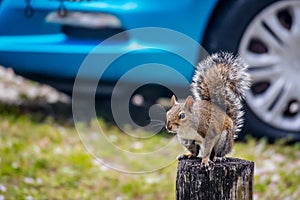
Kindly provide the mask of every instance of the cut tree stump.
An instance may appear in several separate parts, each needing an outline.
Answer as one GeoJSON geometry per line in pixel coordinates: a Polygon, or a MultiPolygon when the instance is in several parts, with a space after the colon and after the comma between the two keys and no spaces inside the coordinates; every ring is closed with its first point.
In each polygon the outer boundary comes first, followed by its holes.
{"type": "Polygon", "coordinates": [[[216,161],[214,167],[208,170],[201,166],[201,158],[196,158],[192,159],[183,159],[179,160],[176,182],[176,200],[187,200],[191,199],[196,200],[236,200],[234,199],[243,200],[249,200],[253,199],[253,184],[254,162],[235,158],[227,158],[223,161],[216,161]]]}

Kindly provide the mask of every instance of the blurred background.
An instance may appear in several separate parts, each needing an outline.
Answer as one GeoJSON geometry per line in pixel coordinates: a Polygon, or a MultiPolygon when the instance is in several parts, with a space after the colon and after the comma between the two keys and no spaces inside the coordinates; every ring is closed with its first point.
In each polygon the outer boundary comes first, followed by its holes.
{"type": "MultiPolygon", "coordinates": [[[[175,91],[179,98],[185,98],[189,93],[189,86],[196,63],[209,54],[221,51],[228,51],[241,56],[248,65],[252,80],[252,84],[245,101],[245,126],[231,156],[251,160],[256,163],[254,193],[255,199],[298,199],[300,195],[300,143],[300,81],[299,77],[300,67],[300,1],[292,0],[212,0],[175,2],[170,0],[156,1],[69,0],[24,0],[16,1],[0,0],[0,180],[0,199],[99,199],[175,199],[176,155],[169,164],[164,157],[154,157],[154,161],[143,158],[137,161],[116,155],[100,143],[101,158],[112,163],[123,163],[124,169],[144,170],[145,165],[167,162],[169,166],[159,167],[152,172],[135,175],[121,172],[112,169],[88,153],[90,149],[78,134],[78,123],[89,133],[93,133],[98,123],[112,145],[133,153],[154,152],[167,144],[173,138],[163,130],[146,140],[140,136],[149,136],[143,127],[163,127],[164,113],[162,108],[151,114],[151,110],[154,104],[160,104],[164,109],[169,106],[169,99],[175,91]],[[117,123],[111,108],[112,101],[116,105],[126,105],[116,109],[122,115],[129,111],[131,122],[123,121],[121,125],[117,123]],[[82,97],[82,107],[78,107],[81,122],[74,123],[72,108],[72,97],[82,97]],[[90,106],[96,109],[96,118],[86,112],[90,106]],[[134,133],[135,138],[122,132],[134,133]],[[135,71],[141,65],[145,70],[135,71]]],[[[169,157],[182,150],[176,148],[169,157]]],[[[92,141],[95,135],[90,134],[92,141]]]]}

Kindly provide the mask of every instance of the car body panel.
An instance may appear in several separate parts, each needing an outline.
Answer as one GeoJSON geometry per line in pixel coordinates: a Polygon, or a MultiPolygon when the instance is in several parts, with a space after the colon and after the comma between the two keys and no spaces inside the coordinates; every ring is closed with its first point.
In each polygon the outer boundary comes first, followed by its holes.
{"type": "MultiPolygon", "coordinates": [[[[119,55],[128,52],[128,47],[139,46],[140,50],[134,51],[122,62],[115,63],[111,67],[101,78],[106,81],[116,81],[126,72],[133,68],[138,64],[142,64],[150,61],[159,61],[179,71],[185,77],[190,80],[193,72],[193,65],[189,64],[185,62],[180,62],[169,53],[185,47],[180,42],[172,43],[164,43],[163,39],[158,42],[151,41],[151,43],[140,40],[134,34],[128,36],[128,40],[112,42],[99,45],[102,41],[101,39],[86,39],[69,37],[63,33],[61,25],[52,23],[47,23],[45,19],[49,13],[57,10],[60,5],[60,1],[34,0],[30,1],[30,5],[33,10],[33,16],[27,18],[24,14],[26,7],[26,1],[18,1],[2,0],[0,7],[0,64],[11,67],[17,72],[24,74],[32,74],[63,78],[75,78],[80,67],[86,56],[94,50],[97,45],[97,55],[99,59],[114,55],[119,55]],[[136,60],[144,60],[144,62],[136,62],[136,60]],[[167,50],[162,52],[160,49],[167,50]]],[[[158,27],[170,29],[187,35],[196,41],[201,42],[206,26],[216,4],[218,0],[211,0],[199,1],[195,0],[179,1],[164,0],[160,1],[146,0],[141,1],[137,0],[128,1],[122,0],[107,0],[103,1],[89,1],[76,2],[64,1],[63,4],[69,13],[73,11],[107,13],[117,17],[120,21],[123,30],[128,30],[145,27],[158,27]]],[[[194,52],[189,59],[194,65],[197,62],[199,50],[195,45],[188,50],[194,52]]],[[[93,71],[84,78],[97,78],[93,71]]],[[[149,77],[155,77],[158,73],[149,74],[149,77]]],[[[165,74],[166,79],[173,80],[165,74]]],[[[99,63],[99,67],[105,67],[99,63]]],[[[173,81],[175,85],[180,83],[173,81]]]]}

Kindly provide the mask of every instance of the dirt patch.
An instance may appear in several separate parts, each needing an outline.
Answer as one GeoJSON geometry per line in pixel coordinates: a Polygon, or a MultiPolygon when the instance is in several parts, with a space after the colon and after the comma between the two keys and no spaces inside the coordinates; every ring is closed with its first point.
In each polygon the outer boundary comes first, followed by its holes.
{"type": "Polygon", "coordinates": [[[3,103],[15,105],[34,104],[48,104],[61,103],[70,104],[71,101],[69,96],[59,92],[52,87],[34,82],[17,75],[14,72],[11,68],[5,68],[0,65],[0,101],[3,103]]]}
{"type": "Polygon", "coordinates": [[[3,113],[7,108],[17,110],[18,113],[38,113],[41,119],[48,118],[46,117],[51,116],[59,121],[72,121],[71,101],[70,97],[47,85],[41,84],[27,79],[14,73],[13,69],[0,66],[0,106],[3,113]]]}

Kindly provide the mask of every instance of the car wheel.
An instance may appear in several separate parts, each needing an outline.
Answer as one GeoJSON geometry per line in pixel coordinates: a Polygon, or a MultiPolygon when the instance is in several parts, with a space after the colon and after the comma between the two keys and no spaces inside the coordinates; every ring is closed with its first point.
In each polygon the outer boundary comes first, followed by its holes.
{"type": "Polygon", "coordinates": [[[291,0],[278,1],[272,0],[253,0],[249,1],[237,0],[232,1],[221,1],[221,3],[217,8],[209,26],[204,41],[204,47],[210,52],[221,51],[229,51],[240,54],[241,56],[249,66],[249,70],[252,80],[252,84],[250,89],[247,94],[246,103],[246,123],[244,131],[252,134],[256,136],[266,136],[272,140],[280,138],[287,137],[294,141],[300,141],[300,55],[299,51],[300,41],[300,2],[291,0]]]}

